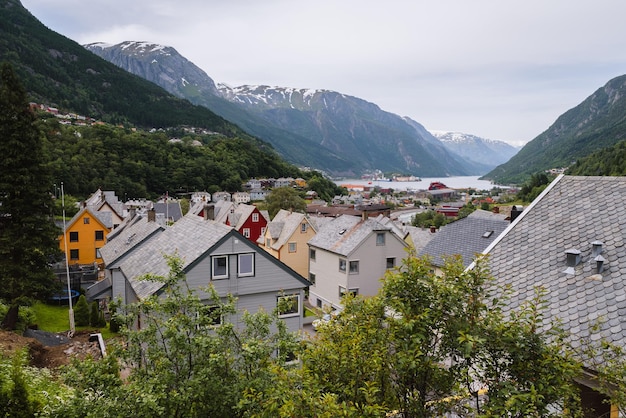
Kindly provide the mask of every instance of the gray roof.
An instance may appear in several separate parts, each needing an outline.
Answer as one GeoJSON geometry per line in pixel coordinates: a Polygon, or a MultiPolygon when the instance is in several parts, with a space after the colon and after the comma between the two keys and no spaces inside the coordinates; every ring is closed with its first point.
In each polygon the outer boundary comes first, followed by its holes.
{"type": "Polygon", "coordinates": [[[212,221],[206,221],[198,216],[192,215],[184,217],[152,239],[148,245],[138,247],[121,260],[118,265],[113,265],[109,267],[119,267],[128,280],[140,300],[158,291],[162,287],[162,283],[141,280],[137,279],[146,274],[151,274],[166,277],[169,273],[169,268],[164,256],[175,254],[183,260],[183,270],[196,260],[233,229],[223,224],[212,221]]]}
{"type": "Polygon", "coordinates": [[[374,231],[389,231],[393,232],[392,228],[383,224],[375,219],[369,219],[363,220],[360,216],[345,215],[341,215],[321,227],[315,236],[309,240],[308,244],[343,256],[348,256],[374,231]]]}
{"type": "Polygon", "coordinates": [[[419,254],[429,241],[434,238],[436,234],[431,232],[429,228],[421,228],[408,225],[403,228],[409,235],[410,239],[417,254],[419,254]]]}
{"type": "MultiPolygon", "coordinates": [[[[560,176],[528,207],[518,217],[488,251],[490,269],[498,284],[511,286],[513,293],[507,309],[515,309],[526,300],[532,298],[535,286],[542,286],[547,292],[547,309],[544,320],[548,324],[558,317],[565,329],[580,337],[588,336],[589,329],[598,320],[602,320],[601,331],[592,336],[593,341],[602,337],[616,344],[626,347],[626,215],[623,209],[626,205],[626,177],[594,177],[560,176]],[[603,243],[601,256],[606,260],[604,271],[598,275],[595,270],[596,264],[591,254],[592,244],[595,240],[603,243]],[[573,274],[563,273],[567,268],[565,250],[577,248],[583,261],[570,270],[573,274]]],[[[572,344],[578,344],[581,338],[573,338],[572,344]]]]}
{"type": "MultiPolygon", "coordinates": [[[[278,250],[290,239],[294,232],[298,230],[305,219],[304,213],[292,212],[282,209],[275,215],[273,220],[268,225],[269,233],[271,238],[277,240],[271,246],[273,249],[278,250]]],[[[315,226],[311,225],[314,229],[315,229],[315,226]]]]}
{"type": "Polygon", "coordinates": [[[482,210],[476,210],[467,217],[441,227],[435,235],[423,248],[418,254],[421,256],[426,255],[430,256],[432,264],[439,267],[443,266],[445,257],[461,255],[464,266],[470,266],[476,255],[482,252],[508,227],[509,222],[505,220],[505,215],[482,210]]]}
{"type": "Polygon", "coordinates": [[[171,218],[175,222],[182,218],[183,214],[182,215],[182,211],[179,201],[175,201],[173,202],[160,202],[154,203],[154,209],[157,214],[163,214],[167,219],[171,218]]]}
{"type": "Polygon", "coordinates": [[[111,238],[107,235],[107,243],[100,250],[105,266],[107,266],[117,261],[129,251],[156,233],[164,230],[157,222],[149,222],[146,216],[137,215],[132,219],[115,230],[116,234],[111,238]]]}

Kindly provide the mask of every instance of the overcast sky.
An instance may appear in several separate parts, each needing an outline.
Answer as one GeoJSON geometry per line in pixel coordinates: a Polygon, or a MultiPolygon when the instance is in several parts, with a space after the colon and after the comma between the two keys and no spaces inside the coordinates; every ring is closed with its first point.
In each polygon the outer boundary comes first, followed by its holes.
{"type": "Polygon", "coordinates": [[[81,44],[96,42],[148,41],[170,46],[204,70],[213,80],[234,86],[252,84],[333,90],[375,103],[384,110],[412,118],[431,130],[458,131],[517,144],[528,142],[545,130],[563,113],[578,104],[611,79],[626,73],[626,0],[526,0],[522,2],[495,0],[375,0],[176,0],[22,0],[22,4],[46,26],[81,44]]]}

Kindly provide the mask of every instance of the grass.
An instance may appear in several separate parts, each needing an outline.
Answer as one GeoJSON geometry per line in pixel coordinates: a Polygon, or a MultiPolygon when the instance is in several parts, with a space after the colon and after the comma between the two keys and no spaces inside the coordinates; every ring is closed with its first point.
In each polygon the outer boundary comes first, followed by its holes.
{"type": "MultiPolygon", "coordinates": [[[[69,331],[70,327],[69,322],[69,307],[67,306],[50,304],[38,302],[31,307],[36,317],[36,322],[40,330],[51,332],[60,332],[69,331]]],[[[89,330],[89,331],[100,332],[105,340],[116,336],[116,334],[111,332],[109,327],[99,328],[88,326],[76,326],[76,331],[89,330]]]]}

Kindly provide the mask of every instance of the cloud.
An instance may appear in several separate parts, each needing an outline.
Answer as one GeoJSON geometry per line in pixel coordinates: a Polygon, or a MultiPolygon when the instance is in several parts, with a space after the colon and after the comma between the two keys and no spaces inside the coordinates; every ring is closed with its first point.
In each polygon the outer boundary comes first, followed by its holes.
{"type": "Polygon", "coordinates": [[[386,2],[363,0],[296,2],[287,0],[243,1],[162,0],[150,1],[93,0],[86,4],[77,0],[23,0],[23,5],[47,26],[80,43],[100,41],[114,43],[130,40],[144,40],[172,46],[218,81],[233,85],[262,84],[334,90],[373,102],[385,110],[408,116],[432,129],[455,130],[510,142],[529,141],[548,127],[558,116],[576,105],[612,78],[625,72],[626,27],[622,21],[626,11],[626,3],[621,0],[590,1],[553,0],[549,1],[529,0],[522,3],[500,2],[489,0],[447,0],[436,2],[397,0],[386,2]]]}

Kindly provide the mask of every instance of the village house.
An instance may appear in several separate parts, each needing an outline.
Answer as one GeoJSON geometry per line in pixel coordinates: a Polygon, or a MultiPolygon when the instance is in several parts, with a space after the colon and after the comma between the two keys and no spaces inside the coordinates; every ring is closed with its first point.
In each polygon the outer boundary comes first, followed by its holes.
{"type": "Polygon", "coordinates": [[[256,243],[260,236],[264,235],[269,219],[269,214],[265,211],[260,211],[255,205],[240,204],[235,206],[228,216],[225,222],[228,225],[232,226],[246,238],[253,243],[256,243]]]}
{"type": "Polygon", "coordinates": [[[310,239],[315,236],[318,221],[323,222],[328,218],[323,218],[309,217],[302,213],[288,211],[281,209],[268,224],[264,234],[258,238],[257,244],[270,254],[289,266],[295,271],[303,277],[308,277],[308,267],[309,248],[307,244],[310,239]]]}
{"type": "Polygon", "coordinates": [[[506,219],[506,215],[478,209],[466,217],[441,227],[418,253],[419,256],[428,256],[432,265],[439,271],[443,266],[447,258],[459,255],[465,268],[473,262],[476,255],[483,251],[508,227],[509,223],[506,219]]]}
{"type": "Polygon", "coordinates": [[[401,261],[407,254],[405,250],[408,245],[396,232],[397,228],[386,221],[382,215],[376,218],[366,218],[358,216],[341,215],[320,227],[315,236],[309,242],[309,280],[312,284],[309,290],[309,300],[315,307],[322,308],[341,309],[341,298],[347,293],[366,296],[374,296],[380,288],[382,279],[386,271],[399,265],[401,261]]]}
{"type": "Polygon", "coordinates": [[[89,265],[98,264],[102,262],[100,250],[106,243],[107,235],[112,229],[112,213],[107,211],[99,212],[94,212],[88,207],[83,207],[66,225],[64,232],[59,238],[60,249],[64,252],[69,264],[89,265]],[[66,241],[67,243],[67,254],[65,251],[66,241]]]}
{"type": "MultiPolygon", "coordinates": [[[[286,298],[290,300],[289,308],[279,313],[291,332],[302,328],[304,289],[309,285],[308,281],[284,264],[256,246],[231,227],[193,215],[184,217],[173,225],[162,229],[142,219],[130,225],[110,242],[104,251],[110,263],[106,265],[106,275],[110,288],[110,298],[119,298],[123,304],[133,303],[159,293],[163,283],[143,279],[147,274],[166,277],[170,272],[164,255],[175,256],[181,259],[189,287],[207,304],[213,303],[205,289],[211,284],[222,298],[232,295],[236,297],[236,314],[222,320],[241,325],[244,312],[254,313],[261,309],[271,313],[277,308],[280,300],[286,298]]],[[[100,296],[107,291],[99,290],[100,296]]],[[[141,327],[140,319],[137,326],[141,327]]]]}
{"type": "Polygon", "coordinates": [[[119,200],[114,191],[103,191],[99,189],[83,202],[82,205],[89,208],[93,212],[110,212],[112,228],[116,228],[122,221],[126,215],[124,203],[119,200]]]}
{"type": "Polygon", "coordinates": [[[232,200],[237,204],[245,204],[250,202],[251,200],[250,193],[246,192],[236,192],[232,194],[232,200]]]}
{"type": "MultiPolygon", "coordinates": [[[[626,205],[626,177],[582,177],[561,175],[554,180],[533,202],[518,215],[501,235],[484,250],[491,273],[499,286],[511,287],[505,313],[516,310],[524,303],[534,297],[536,287],[545,290],[545,310],[542,314],[544,326],[548,327],[557,322],[571,335],[570,344],[580,349],[586,340],[598,341],[602,339],[626,349],[626,288],[625,284],[626,264],[626,217],[621,209],[626,205]]],[[[616,407],[604,402],[604,397],[594,390],[597,384],[594,378],[594,361],[586,359],[586,375],[580,377],[581,398],[585,407],[594,409],[594,417],[620,417],[616,407]]]]}

